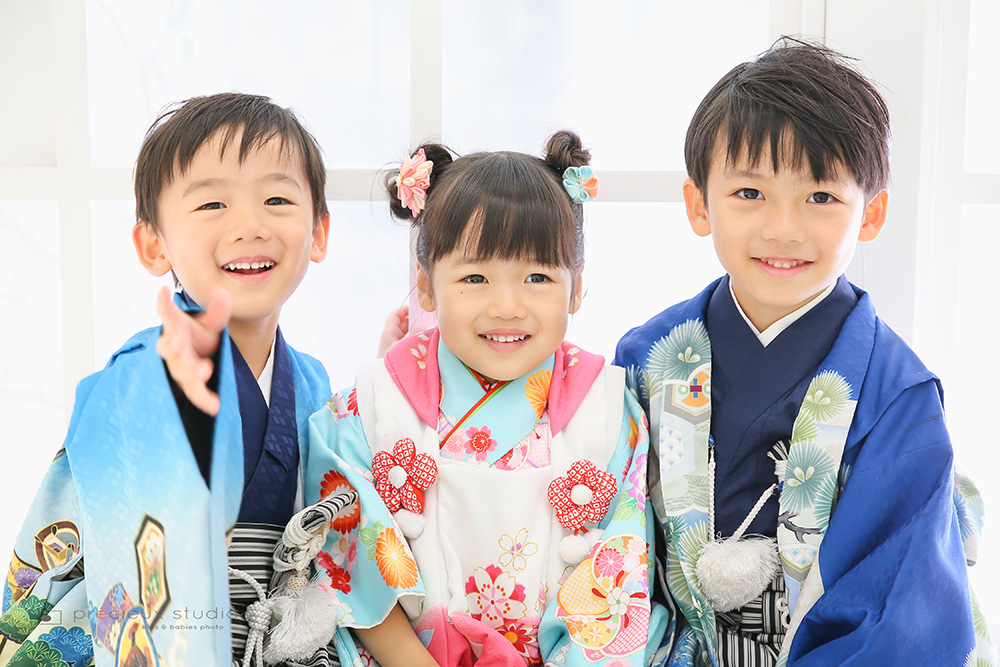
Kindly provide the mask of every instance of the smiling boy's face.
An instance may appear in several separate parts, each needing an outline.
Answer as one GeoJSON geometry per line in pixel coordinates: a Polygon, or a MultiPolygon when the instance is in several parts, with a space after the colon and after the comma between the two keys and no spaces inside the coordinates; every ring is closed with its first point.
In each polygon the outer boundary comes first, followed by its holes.
{"type": "Polygon", "coordinates": [[[159,197],[157,230],[144,222],[137,225],[135,236],[142,263],[155,275],[162,275],[172,269],[181,285],[196,303],[205,307],[218,287],[226,290],[232,298],[231,326],[276,326],[281,307],[301,282],[310,261],[320,261],[325,257],[329,218],[315,219],[310,188],[300,160],[294,151],[283,150],[277,138],[250,150],[241,163],[238,157],[241,133],[237,133],[223,153],[221,133],[217,133],[200,147],[185,173],[176,175],[159,197]]]}
{"type": "Polygon", "coordinates": [[[695,232],[702,236],[712,235],[717,255],[729,275],[732,288],[743,311],[760,331],[810,301],[838,279],[850,264],[858,241],[867,242],[876,238],[884,226],[888,193],[884,190],[868,198],[847,169],[840,166],[822,182],[817,182],[808,168],[782,168],[775,174],[767,154],[754,166],[745,155],[728,164],[723,151],[717,150],[709,170],[705,193],[698,189],[690,178],[684,183],[684,195],[689,219],[695,232]]]}

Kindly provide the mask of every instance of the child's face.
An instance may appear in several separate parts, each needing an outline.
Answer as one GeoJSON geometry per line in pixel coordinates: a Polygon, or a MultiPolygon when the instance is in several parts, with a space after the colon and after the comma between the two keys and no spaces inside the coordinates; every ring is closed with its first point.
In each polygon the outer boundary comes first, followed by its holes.
{"type": "Polygon", "coordinates": [[[417,287],[420,306],[428,311],[436,311],[441,337],[450,350],[465,364],[490,380],[512,380],[530,372],[556,351],[564,339],[570,315],[578,310],[581,299],[581,272],[528,261],[497,260],[481,261],[465,258],[463,250],[457,250],[435,262],[429,276],[422,268],[418,269],[417,287]]]}
{"type": "Polygon", "coordinates": [[[300,284],[310,261],[322,261],[326,252],[328,217],[315,222],[310,189],[299,158],[282,150],[276,139],[249,152],[241,164],[238,159],[241,136],[237,134],[220,159],[221,139],[218,133],[201,147],[184,174],[177,174],[158,199],[159,225],[155,233],[148,224],[137,224],[134,238],[141,260],[154,275],[162,275],[172,268],[181,284],[196,303],[205,307],[218,287],[229,292],[232,302],[231,326],[259,324],[276,325],[282,305],[300,284]]]}
{"type": "Polygon", "coordinates": [[[709,171],[705,193],[701,192],[689,178],[683,186],[689,220],[695,232],[703,236],[712,234],[717,255],[730,277],[732,288],[743,310],[759,331],[808,302],[837,280],[851,262],[857,241],[868,242],[877,237],[885,221],[888,193],[884,190],[871,198],[866,197],[847,169],[841,167],[824,182],[816,182],[808,169],[794,170],[783,168],[775,174],[767,157],[751,168],[744,155],[734,164],[726,164],[724,153],[718,150],[709,171]]]}

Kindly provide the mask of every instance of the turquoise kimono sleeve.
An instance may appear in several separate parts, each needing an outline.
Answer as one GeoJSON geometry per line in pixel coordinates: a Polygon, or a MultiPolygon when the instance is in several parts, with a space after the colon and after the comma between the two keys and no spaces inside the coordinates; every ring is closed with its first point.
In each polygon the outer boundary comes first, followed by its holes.
{"type": "Polygon", "coordinates": [[[312,503],[341,490],[357,491],[359,500],[334,518],[326,544],[314,560],[320,581],[327,586],[340,611],[338,625],[342,628],[370,628],[382,622],[399,600],[423,598],[424,587],[408,545],[374,486],[371,470],[372,454],[359,417],[349,411],[340,395],[336,393],[326,406],[311,417],[309,428],[309,457],[306,475],[306,501],[312,503]]]}
{"type": "Polygon", "coordinates": [[[75,485],[65,449],[60,449],[51,465],[31,506],[18,538],[3,590],[3,614],[0,618],[0,665],[45,665],[70,664],[82,667],[93,664],[94,648],[83,568],[83,541],[81,513],[75,485]]]}
{"type": "Polygon", "coordinates": [[[667,609],[650,601],[655,561],[651,552],[654,538],[654,523],[647,495],[646,476],[649,442],[645,415],[631,390],[625,389],[625,404],[620,434],[607,470],[616,479],[618,491],[605,517],[599,524],[600,538],[561,586],[555,599],[545,609],[539,632],[539,645],[546,665],[591,665],[597,662],[615,660],[616,665],[645,666],[657,649],[671,621],[667,609]]]}

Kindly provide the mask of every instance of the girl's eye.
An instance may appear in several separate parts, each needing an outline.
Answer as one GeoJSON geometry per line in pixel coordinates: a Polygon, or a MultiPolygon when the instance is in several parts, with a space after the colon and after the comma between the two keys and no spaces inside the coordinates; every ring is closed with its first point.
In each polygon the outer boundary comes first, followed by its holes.
{"type": "Polygon", "coordinates": [[[810,195],[807,201],[813,203],[822,204],[826,204],[835,201],[835,197],[829,193],[823,192],[817,192],[810,195]]]}
{"type": "Polygon", "coordinates": [[[737,190],[735,194],[742,199],[751,200],[763,200],[763,195],[759,190],[752,188],[742,188],[737,190]]]}
{"type": "Polygon", "coordinates": [[[535,273],[530,275],[526,278],[526,282],[531,283],[539,284],[551,281],[549,277],[543,274],[535,273]]]}
{"type": "Polygon", "coordinates": [[[217,210],[225,208],[223,204],[219,202],[212,202],[201,205],[197,210],[217,210]]]}
{"type": "Polygon", "coordinates": [[[274,206],[288,204],[291,202],[283,197],[272,197],[263,202],[268,206],[274,206]]]}
{"type": "Polygon", "coordinates": [[[467,283],[478,284],[486,283],[485,277],[479,274],[473,274],[463,278],[462,281],[467,283]]]}

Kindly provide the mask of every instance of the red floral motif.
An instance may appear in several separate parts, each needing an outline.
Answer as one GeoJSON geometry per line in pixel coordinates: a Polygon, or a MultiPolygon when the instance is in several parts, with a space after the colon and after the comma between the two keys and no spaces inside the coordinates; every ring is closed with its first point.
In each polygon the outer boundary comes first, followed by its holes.
{"type": "Polygon", "coordinates": [[[357,389],[355,386],[350,393],[347,401],[347,405],[348,409],[352,415],[359,416],[359,411],[357,399],[357,389]]]}
{"type": "Polygon", "coordinates": [[[424,493],[436,480],[438,472],[436,464],[432,458],[426,454],[417,454],[415,444],[411,438],[404,438],[396,441],[391,454],[382,450],[375,454],[372,463],[372,472],[375,478],[376,488],[391,513],[398,511],[401,507],[416,513],[422,513],[424,508],[424,493]]]}
{"type": "Polygon", "coordinates": [[[331,555],[326,552],[320,552],[316,557],[316,562],[324,568],[331,581],[330,587],[348,594],[351,589],[350,583],[351,577],[349,572],[335,563],[331,555]]]}
{"type": "Polygon", "coordinates": [[[603,519],[609,508],[611,500],[615,497],[618,485],[613,475],[599,469],[589,460],[582,459],[573,463],[565,476],[558,477],[551,482],[548,489],[548,500],[555,510],[557,519],[566,528],[575,532],[586,531],[583,524],[587,521],[597,523],[603,519]]]}
{"type": "MultiPolygon", "coordinates": [[[[356,500],[343,509],[334,517],[330,523],[331,528],[337,532],[345,534],[356,528],[360,522],[361,514],[360,502],[356,500]]],[[[335,493],[348,492],[356,492],[356,490],[350,483],[344,475],[337,471],[329,470],[324,476],[321,482],[321,499],[324,499],[335,493]]]]}

